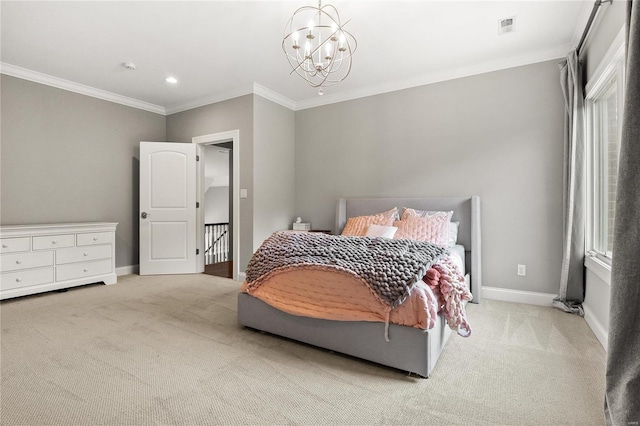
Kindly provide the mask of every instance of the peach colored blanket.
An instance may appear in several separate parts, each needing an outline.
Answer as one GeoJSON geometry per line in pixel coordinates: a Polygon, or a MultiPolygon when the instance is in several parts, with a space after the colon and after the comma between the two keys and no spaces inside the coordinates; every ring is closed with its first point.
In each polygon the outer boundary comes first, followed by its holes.
{"type": "Polygon", "coordinates": [[[466,338],[471,332],[464,310],[464,302],[473,298],[465,285],[463,276],[457,272],[457,267],[450,257],[446,257],[427,271],[425,278],[414,285],[408,298],[396,308],[390,309],[368,285],[365,281],[349,271],[323,265],[310,265],[279,268],[253,282],[243,284],[242,290],[278,309],[291,314],[316,318],[346,321],[376,321],[403,325],[423,329],[433,328],[438,313],[442,311],[450,327],[466,338]]]}

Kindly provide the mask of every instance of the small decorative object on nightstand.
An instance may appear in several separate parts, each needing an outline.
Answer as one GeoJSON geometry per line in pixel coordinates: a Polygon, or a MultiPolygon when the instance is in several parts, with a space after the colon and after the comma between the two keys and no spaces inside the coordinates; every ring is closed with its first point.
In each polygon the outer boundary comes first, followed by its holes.
{"type": "Polygon", "coordinates": [[[301,219],[301,217],[297,217],[296,221],[293,224],[293,230],[302,231],[307,231],[311,230],[311,224],[309,223],[303,223],[301,219]]]}

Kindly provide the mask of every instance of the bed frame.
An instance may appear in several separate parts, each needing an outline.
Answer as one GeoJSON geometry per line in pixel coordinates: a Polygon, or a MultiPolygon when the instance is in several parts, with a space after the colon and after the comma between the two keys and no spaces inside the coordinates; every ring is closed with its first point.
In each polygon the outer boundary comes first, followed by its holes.
{"type": "MultiPolygon", "coordinates": [[[[445,322],[443,315],[438,315],[435,326],[430,331],[393,324],[389,326],[389,343],[384,340],[384,323],[359,321],[350,322],[309,318],[287,314],[246,293],[238,293],[238,321],[241,325],[395,368],[426,377],[430,375],[448,339],[452,332],[445,322]]],[[[365,198],[337,199],[335,234],[339,234],[349,217],[373,214],[388,210],[394,207],[406,207],[424,210],[454,211],[452,221],[459,221],[458,243],[465,246],[466,277],[474,297],[472,303],[479,303],[481,299],[481,238],[480,197],[474,196],[451,198],[365,198]]]]}

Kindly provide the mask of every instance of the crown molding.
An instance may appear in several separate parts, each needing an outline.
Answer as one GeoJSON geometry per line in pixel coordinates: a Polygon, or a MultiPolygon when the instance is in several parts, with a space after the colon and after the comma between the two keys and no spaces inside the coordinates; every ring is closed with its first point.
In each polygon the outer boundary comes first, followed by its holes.
{"type": "Polygon", "coordinates": [[[326,95],[296,102],[296,111],[316,107],[377,95],[440,82],[512,68],[565,57],[572,47],[569,43],[549,49],[499,60],[487,62],[467,67],[462,67],[441,72],[426,74],[414,78],[386,83],[332,95],[326,95]]]}
{"type": "Polygon", "coordinates": [[[196,99],[192,101],[180,104],[177,104],[166,108],[166,115],[169,115],[212,104],[228,100],[253,93],[253,86],[241,86],[243,87],[238,87],[212,95],[196,99]]]}
{"type": "Polygon", "coordinates": [[[237,88],[211,96],[205,97],[186,103],[175,105],[166,109],[166,115],[173,114],[208,105],[232,99],[238,97],[250,94],[255,94],[295,111],[296,103],[292,100],[274,91],[254,82],[251,86],[246,86],[237,88]]]}
{"type": "Polygon", "coordinates": [[[253,83],[253,93],[262,97],[268,100],[270,100],[282,106],[295,111],[297,108],[296,102],[274,91],[256,83],[253,83]]]}
{"type": "Polygon", "coordinates": [[[53,87],[112,102],[162,115],[166,115],[165,108],[161,106],[149,103],[117,94],[70,81],[6,63],[0,63],[0,73],[53,87]]]}
{"type": "Polygon", "coordinates": [[[255,83],[184,103],[166,107],[152,104],[58,78],[5,63],[0,63],[0,72],[12,76],[117,103],[163,115],[169,115],[251,94],[258,95],[294,111],[302,110],[406,89],[491,72],[502,70],[565,57],[569,51],[575,48],[573,42],[536,52],[459,68],[438,72],[426,74],[410,79],[400,80],[353,90],[337,94],[327,94],[297,102],[259,84],[255,83]]]}

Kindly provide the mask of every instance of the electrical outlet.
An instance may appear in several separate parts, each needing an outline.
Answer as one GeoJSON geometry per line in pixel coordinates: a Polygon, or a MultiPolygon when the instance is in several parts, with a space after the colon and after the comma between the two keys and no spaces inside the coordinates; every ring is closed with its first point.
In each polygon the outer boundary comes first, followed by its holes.
{"type": "Polygon", "coordinates": [[[526,265],[517,264],[517,275],[520,276],[525,276],[526,274],[526,265]]]}

